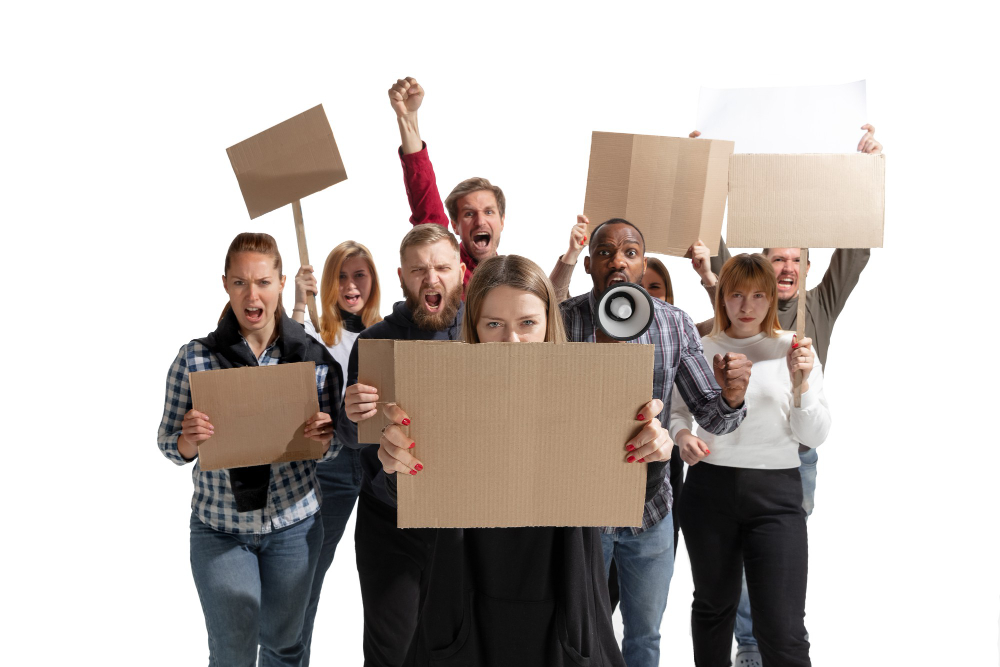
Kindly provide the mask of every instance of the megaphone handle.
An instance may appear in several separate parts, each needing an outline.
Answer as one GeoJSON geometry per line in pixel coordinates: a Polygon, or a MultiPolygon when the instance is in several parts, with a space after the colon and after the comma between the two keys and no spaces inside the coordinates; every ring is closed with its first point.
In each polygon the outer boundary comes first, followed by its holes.
{"type": "MultiPolygon", "coordinates": [[[[800,248],[800,269],[798,289],[797,316],[796,314],[796,340],[801,341],[805,338],[807,293],[806,288],[806,276],[801,267],[808,266],[808,248],[800,248]]],[[[801,400],[803,377],[802,371],[796,371],[794,375],[793,389],[794,405],[796,408],[801,407],[801,400]]]]}
{"type": "MultiPolygon", "coordinates": [[[[294,200],[292,204],[295,226],[300,262],[301,266],[310,264],[308,257],[308,252],[305,235],[303,217],[301,207],[300,200],[294,200]]],[[[320,320],[317,310],[314,296],[310,291],[307,295],[307,305],[310,317],[313,324],[317,331],[320,329],[320,320]]]]}

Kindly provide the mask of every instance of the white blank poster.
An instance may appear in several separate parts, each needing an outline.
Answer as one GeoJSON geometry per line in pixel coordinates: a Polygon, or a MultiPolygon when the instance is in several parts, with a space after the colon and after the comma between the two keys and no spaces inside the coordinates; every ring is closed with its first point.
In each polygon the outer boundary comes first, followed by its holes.
{"type": "Polygon", "coordinates": [[[860,129],[866,122],[866,81],[860,81],[839,85],[728,89],[700,88],[698,111],[698,128],[703,138],[735,141],[735,153],[836,153],[855,152],[862,133],[860,129]]]}

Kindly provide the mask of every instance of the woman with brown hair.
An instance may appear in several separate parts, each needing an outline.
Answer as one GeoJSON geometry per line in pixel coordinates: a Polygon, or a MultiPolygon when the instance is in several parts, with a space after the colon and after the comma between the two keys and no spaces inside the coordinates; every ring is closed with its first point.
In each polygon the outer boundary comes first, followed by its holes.
{"type": "Polygon", "coordinates": [[[675,388],[669,430],[689,467],[679,516],[690,558],[695,588],[692,610],[692,634],[695,662],[700,667],[728,666],[741,584],[741,569],[745,569],[754,625],[763,663],[771,667],[800,667],[810,665],[804,620],[807,571],[807,537],[799,467],[798,444],[817,448],[827,437],[831,419],[823,392],[822,371],[808,338],[796,342],[794,333],[780,331],[777,315],[777,281],[770,263],[760,254],[741,254],[730,259],[723,267],[716,292],[716,314],[712,333],[702,339],[706,360],[720,354],[742,352],[754,365],[746,395],[747,415],[738,429],[726,435],[695,434],[692,416],[675,388]],[[803,374],[801,408],[793,405],[793,377],[797,371],[803,374]]]}
{"type": "Polygon", "coordinates": [[[320,411],[304,422],[305,436],[325,444],[325,459],[335,457],[338,448],[331,448],[332,426],[341,389],[340,374],[325,348],[306,335],[301,326],[286,316],[281,305],[281,291],[285,281],[276,244],[270,235],[245,233],[235,237],[226,255],[223,284],[230,299],[214,333],[182,346],[168,373],[164,411],[157,440],[163,455],[179,466],[194,461],[192,475],[195,487],[190,522],[190,562],[209,633],[210,665],[254,665],[260,651],[261,665],[300,665],[304,652],[301,629],[322,539],[322,525],[315,516],[321,507],[315,480],[316,461],[304,461],[221,470],[202,471],[197,460],[199,447],[215,433],[210,416],[192,408],[188,374],[208,370],[299,362],[314,362],[320,411]]]}
{"type": "MultiPolygon", "coordinates": [[[[415,664],[508,665],[624,665],[612,628],[600,535],[596,527],[528,527],[439,531],[413,649],[415,664]]],[[[467,343],[530,342],[565,343],[563,322],[552,285],[537,264],[515,254],[486,259],[477,268],[467,287],[462,337],[467,343]]],[[[378,455],[386,473],[420,474],[423,465],[409,453],[410,442],[401,429],[390,424],[382,436],[378,455]]],[[[657,419],[652,418],[662,406],[653,400],[641,412],[647,424],[633,441],[635,454],[649,461],[669,458],[672,447],[657,419]]],[[[386,413],[394,424],[410,423],[402,408],[386,405],[386,413]]]]}
{"type": "Polygon", "coordinates": [[[646,260],[647,264],[645,273],[642,280],[642,287],[652,296],[672,305],[674,304],[674,298],[670,276],[668,271],[662,262],[658,258],[646,256],[646,260]]]}
{"type": "MultiPolygon", "coordinates": [[[[330,252],[325,262],[320,289],[321,315],[318,329],[305,318],[307,294],[317,294],[316,279],[311,265],[301,266],[295,278],[296,301],[292,316],[296,321],[304,324],[306,332],[327,349],[341,368],[342,375],[346,380],[349,355],[356,339],[364,329],[380,321],[380,285],[373,258],[369,250],[362,244],[350,240],[339,244],[330,252]]],[[[324,538],[303,627],[303,637],[306,650],[304,665],[309,663],[314,622],[325,576],[334,559],[337,547],[356,503],[361,487],[362,470],[359,449],[344,448],[336,458],[317,466],[317,477],[322,495],[321,515],[324,528],[324,538]]]]}

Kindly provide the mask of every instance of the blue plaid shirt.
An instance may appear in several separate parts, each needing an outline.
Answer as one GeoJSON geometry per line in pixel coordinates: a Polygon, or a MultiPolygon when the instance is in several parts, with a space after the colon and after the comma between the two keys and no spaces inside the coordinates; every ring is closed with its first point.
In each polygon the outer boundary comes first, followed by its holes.
{"type": "MultiPolygon", "coordinates": [[[[227,470],[202,471],[196,459],[192,474],[194,485],[192,510],[204,524],[218,531],[239,534],[266,534],[304,520],[319,510],[321,498],[315,475],[316,461],[301,461],[272,465],[267,507],[249,512],[237,512],[227,470]]],[[[184,415],[192,408],[188,375],[192,372],[220,369],[217,358],[200,341],[192,341],[181,348],[168,373],[164,411],[158,434],[158,446],[166,457],[178,465],[189,463],[178,451],[177,444],[184,415]]],[[[316,364],[316,379],[320,411],[331,413],[330,388],[327,382],[329,366],[316,364]]],[[[273,342],[258,358],[258,365],[275,365],[279,362],[280,351],[273,342]]],[[[334,459],[341,446],[335,440],[322,460],[334,459]]]]}
{"type": "MultiPolygon", "coordinates": [[[[631,343],[654,344],[654,365],[652,397],[662,400],[664,407],[658,416],[664,428],[668,428],[672,391],[675,384],[699,425],[715,434],[729,433],[737,428],[745,415],[746,408],[733,409],[725,401],[711,369],[704,357],[700,337],[691,318],[681,309],[654,298],[654,319],[648,331],[631,343]]],[[[586,294],[571,298],[560,304],[568,339],[573,342],[596,342],[596,299],[592,290],[586,294]]],[[[655,525],[669,514],[672,504],[672,492],[668,473],[654,497],[645,504],[641,528],[606,527],[601,529],[605,535],[627,530],[636,536],[655,525]]]]}

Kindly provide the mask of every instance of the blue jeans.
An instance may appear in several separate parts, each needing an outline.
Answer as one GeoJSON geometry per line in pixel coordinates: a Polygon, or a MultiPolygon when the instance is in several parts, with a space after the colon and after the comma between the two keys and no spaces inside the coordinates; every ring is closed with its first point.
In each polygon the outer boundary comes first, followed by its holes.
{"type": "Polygon", "coordinates": [[[313,580],[302,632],[305,649],[304,667],[309,664],[314,623],[325,575],[334,560],[335,552],[358,498],[362,474],[359,450],[343,448],[333,460],[319,463],[316,470],[317,480],[322,494],[321,515],[324,531],[324,538],[313,580]]]}
{"type": "MultiPolygon", "coordinates": [[[[819,455],[814,447],[804,452],[799,452],[800,464],[799,470],[802,481],[803,495],[803,506],[807,518],[813,512],[816,483],[816,467],[819,455]]],[[[739,647],[752,646],[757,647],[757,641],[752,632],[753,627],[746,578],[744,574],[742,581],[742,587],[735,625],[734,633],[739,647]]]]}
{"type": "Polygon", "coordinates": [[[190,555],[192,571],[205,616],[210,650],[209,667],[246,667],[256,664],[259,642],[261,667],[300,666],[304,653],[301,637],[301,629],[310,588],[323,537],[322,524],[315,515],[286,528],[263,535],[240,535],[221,532],[208,527],[192,514],[190,525],[190,555]]]}
{"type": "Polygon", "coordinates": [[[612,557],[617,565],[621,608],[624,630],[622,653],[628,667],[656,667],[659,662],[660,626],[665,609],[674,565],[674,545],[673,518],[671,512],[650,529],[638,535],[625,531],[611,535],[601,534],[605,564],[605,576],[609,573],[612,557]]]}

